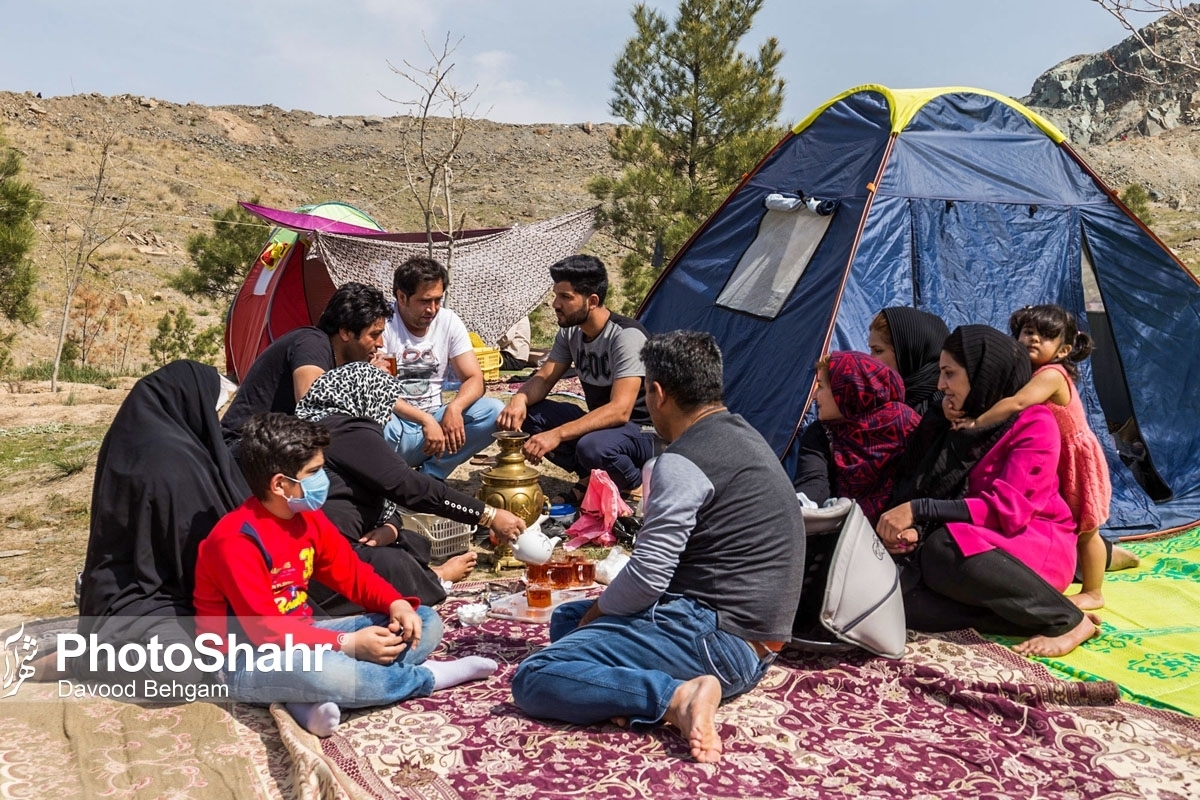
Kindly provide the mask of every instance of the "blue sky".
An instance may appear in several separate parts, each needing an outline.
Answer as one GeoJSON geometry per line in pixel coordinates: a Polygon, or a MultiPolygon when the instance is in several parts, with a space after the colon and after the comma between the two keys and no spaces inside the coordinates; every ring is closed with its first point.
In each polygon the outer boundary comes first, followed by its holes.
{"type": "MultiPolygon", "coordinates": [[[[421,34],[439,49],[448,32],[459,43],[451,80],[462,89],[475,87],[476,115],[505,123],[608,122],[612,64],[633,31],[629,2],[615,0],[207,0],[195,4],[169,0],[0,0],[5,32],[0,54],[0,90],[41,92],[45,97],[87,92],[142,95],[178,103],[273,105],[331,115],[404,113],[403,107],[385,98],[414,99],[415,90],[387,66],[408,61],[420,67],[431,63],[421,34]]],[[[1073,55],[1101,51],[1125,37],[1123,28],[1092,0],[767,0],[754,30],[741,44],[750,52],[768,35],[774,35],[786,52],[779,71],[787,83],[783,122],[795,122],[829,97],[861,83],[880,83],[896,89],[963,84],[1021,97],[1044,70],[1073,55]]],[[[651,4],[672,17],[677,3],[652,0],[651,4]]]]}

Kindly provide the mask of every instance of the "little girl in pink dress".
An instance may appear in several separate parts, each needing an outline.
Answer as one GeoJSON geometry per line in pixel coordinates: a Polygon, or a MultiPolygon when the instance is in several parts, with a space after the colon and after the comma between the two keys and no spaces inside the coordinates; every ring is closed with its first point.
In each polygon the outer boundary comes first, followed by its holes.
{"type": "Polygon", "coordinates": [[[995,424],[1032,405],[1043,404],[1054,414],[1062,436],[1062,446],[1058,469],[1060,492],[1066,501],[1076,522],[1078,538],[1077,551],[1082,578],[1082,590],[1070,598],[1081,610],[1097,609],[1105,605],[1101,589],[1106,565],[1106,550],[1097,530],[1108,518],[1112,490],[1106,459],[1100,444],[1088,425],[1083,407],[1074,383],[1079,374],[1075,365],[1089,356],[1093,346],[1090,336],[1078,330],[1074,316],[1056,304],[1024,307],[1012,314],[1009,324],[1012,334],[1028,352],[1034,372],[1030,381],[1014,395],[999,401],[975,420],[959,420],[958,426],[995,424]]]}

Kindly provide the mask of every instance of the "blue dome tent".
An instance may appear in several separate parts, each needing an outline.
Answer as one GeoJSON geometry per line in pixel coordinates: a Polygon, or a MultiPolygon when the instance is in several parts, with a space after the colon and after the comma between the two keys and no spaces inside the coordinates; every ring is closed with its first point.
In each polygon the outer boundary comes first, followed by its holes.
{"type": "Polygon", "coordinates": [[[1007,318],[1020,305],[1054,302],[1073,310],[1098,343],[1096,354],[1083,367],[1079,388],[1091,425],[1107,451],[1115,495],[1106,536],[1130,536],[1197,524],[1200,507],[1200,283],[1153,233],[1125,207],[1050,123],[1011,99],[991,92],[960,87],[899,91],[868,84],[841,93],[800,122],[755,168],[664,269],[638,314],[652,332],[685,327],[712,332],[726,355],[726,402],[759,429],[790,468],[796,440],[814,391],[814,362],[829,349],[865,349],[868,325],[879,308],[904,304],[939,314],[950,326],[981,321],[1007,331],[1007,318]]]}

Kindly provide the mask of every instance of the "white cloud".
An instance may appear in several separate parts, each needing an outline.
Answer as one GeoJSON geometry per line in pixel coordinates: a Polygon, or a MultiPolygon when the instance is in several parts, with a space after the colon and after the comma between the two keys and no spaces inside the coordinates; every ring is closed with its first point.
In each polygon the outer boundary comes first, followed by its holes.
{"type": "MultiPolygon", "coordinates": [[[[439,3],[428,0],[360,0],[361,6],[364,12],[381,20],[396,23],[418,31],[423,30],[433,38],[438,38],[433,31],[440,18],[438,11],[439,3]]],[[[336,13],[343,15],[347,13],[347,4],[339,6],[336,13]]]]}
{"type": "Polygon", "coordinates": [[[471,71],[467,85],[478,85],[474,97],[481,101],[480,113],[497,122],[524,123],[571,123],[585,121],[596,115],[567,90],[562,81],[556,78],[545,79],[536,74],[526,75],[526,71],[536,72],[539,65],[531,65],[511,52],[503,50],[487,50],[472,55],[470,61],[471,71]]]}
{"type": "Polygon", "coordinates": [[[503,72],[512,64],[516,61],[515,56],[505,51],[499,50],[489,50],[474,55],[471,60],[480,70],[490,71],[503,72]]]}

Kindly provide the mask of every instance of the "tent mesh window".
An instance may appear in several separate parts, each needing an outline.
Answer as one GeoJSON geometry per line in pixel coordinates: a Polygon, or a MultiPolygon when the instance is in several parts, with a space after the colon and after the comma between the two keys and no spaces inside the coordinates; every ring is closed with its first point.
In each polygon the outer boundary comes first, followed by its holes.
{"type": "Polygon", "coordinates": [[[759,226],[757,235],[740,259],[736,268],[716,300],[716,305],[772,320],[778,315],[788,297],[802,276],[833,218],[831,214],[817,214],[800,203],[792,210],[776,210],[769,206],[759,226]]]}
{"type": "MultiPolygon", "coordinates": [[[[446,305],[457,313],[470,331],[477,333],[485,343],[496,342],[505,331],[539,304],[550,288],[549,265],[577,252],[593,233],[594,209],[587,209],[551,219],[511,228],[498,233],[460,241],[455,244],[446,305]]],[[[348,236],[318,232],[314,236],[314,250],[325,263],[335,285],[356,281],[376,286],[390,298],[394,268],[408,257],[428,254],[426,243],[403,243],[365,237],[348,236]]],[[[434,243],[433,256],[446,264],[447,250],[445,243],[434,243]]]]}

